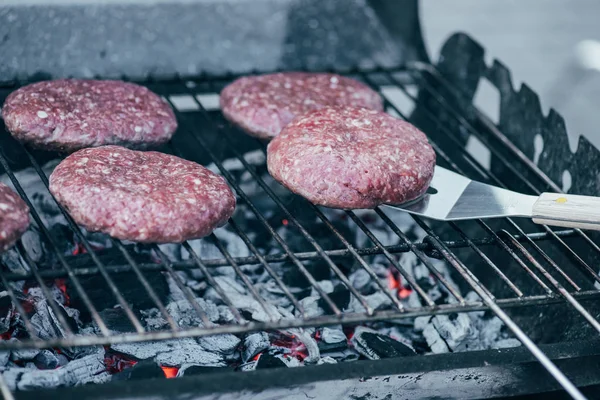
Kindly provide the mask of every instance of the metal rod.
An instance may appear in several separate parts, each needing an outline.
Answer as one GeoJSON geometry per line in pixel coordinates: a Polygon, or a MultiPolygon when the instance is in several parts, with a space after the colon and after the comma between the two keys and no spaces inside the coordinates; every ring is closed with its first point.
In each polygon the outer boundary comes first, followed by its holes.
{"type": "Polygon", "coordinates": [[[47,301],[47,303],[58,320],[63,329],[68,336],[72,336],[73,332],[62,311],[60,310],[58,302],[49,290],[45,283],[40,276],[38,270],[37,265],[30,257],[27,252],[23,247],[20,240],[17,244],[19,254],[25,261],[31,270],[43,294],[47,301]]]}
{"type": "Polygon", "coordinates": [[[155,252],[161,260],[167,271],[192,307],[196,313],[201,319],[205,326],[212,326],[212,323],[209,319],[206,313],[198,304],[195,297],[188,286],[181,280],[181,278],[173,268],[171,262],[168,258],[159,247],[158,245],[154,244],[153,248],[155,252]]]}
{"type": "Polygon", "coordinates": [[[378,206],[375,210],[377,213],[400,239],[410,247],[412,251],[444,287],[460,304],[464,304],[467,302],[458,291],[435,267],[427,257],[423,253],[393,222],[378,206]]]}
{"type": "MultiPolygon", "coordinates": [[[[75,276],[85,276],[97,274],[99,269],[93,266],[89,267],[77,266],[73,271],[75,276]]],[[[393,254],[413,251],[408,244],[401,243],[396,245],[384,246],[386,250],[393,254]]],[[[187,260],[170,263],[174,270],[184,271],[195,268],[195,262],[187,260]]],[[[282,262],[291,260],[286,252],[266,255],[262,257],[268,262],[282,262]]],[[[39,273],[44,278],[58,278],[68,276],[67,270],[44,270],[39,273]]],[[[377,246],[355,249],[358,255],[365,256],[384,254],[377,246]]],[[[336,250],[324,250],[329,257],[336,258],[353,257],[347,249],[338,249],[336,250]]],[[[105,265],[106,269],[113,273],[124,273],[133,270],[129,264],[122,265],[105,265]]],[[[33,275],[29,273],[11,273],[6,273],[6,280],[13,281],[32,279],[33,275]]],[[[238,265],[259,264],[259,259],[255,256],[248,256],[244,257],[233,257],[238,265]]],[[[320,259],[319,253],[313,252],[295,252],[294,254],[298,260],[311,260],[320,259]]],[[[137,266],[144,271],[156,271],[167,270],[163,265],[152,263],[142,263],[137,266]]],[[[203,262],[209,268],[229,265],[226,259],[207,259],[203,262]]],[[[463,248],[469,246],[464,240],[444,240],[444,244],[450,248],[463,248]]],[[[548,240],[548,235],[544,232],[526,233],[526,236],[535,241],[541,241],[548,240]]],[[[477,245],[484,246],[493,245],[495,238],[491,237],[470,239],[477,245]]],[[[419,251],[433,251],[432,246],[427,243],[420,242],[411,244],[419,251]]],[[[571,237],[575,234],[573,230],[557,231],[561,237],[571,237]]],[[[515,239],[521,242],[525,240],[520,234],[514,234],[515,239]]],[[[74,257],[84,257],[85,255],[74,257]]]]}
{"type": "Polygon", "coordinates": [[[256,290],[253,284],[249,280],[247,276],[242,272],[240,268],[237,264],[233,259],[230,254],[213,232],[209,236],[209,237],[228,261],[230,265],[238,276],[243,282],[254,298],[260,305],[271,320],[275,320],[277,316],[273,314],[270,308],[265,301],[256,290]]]}
{"type": "Polygon", "coordinates": [[[301,314],[304,319],[307,316],[303,307],[296,298],[289,290],[287,287],[271,267],[262,254],[258,250],[250,240],[246,234],[242,231],[234,220],[230,218],[229,224],[234,231],[238,234],[253,254],[255,254],[256,258],[282,291],[286,297],[290,300],[296,309],[301,314]]]}
{"type": "Polygon", "coordinates": [[[241,324],[245,322],[241,315],[237,309],[221,287],[215,280],[194,250],[192,248],[189,242],[184,242],[183,246],[188,253],[194,260],[210,284],[215,290],[222,300],[229,308],[237,322],[241,324]]]}
{"type": "Polygon", "coordinates": [[[0,265],[0,279],[11,300],[15,306],[21,318],[23,319],[26,329],[31,337],[34,338],[38,336],[29,318],[20,301],[17,297],[10,283],[6,280],[3,269],[3,265],[0,265]]]}
{"type": "Polygon", "coordinates": [[[3,374],[0,374],[0,393],[1,393],[4,400],[13,400],[15,399],[10,390],[10,389],[7,384],[5,378],[4,380],[3,374]]]}
{"type": "Polygon", "coordinates": [[[112,240],[112,242],[121,252],[126,259],[151,299],[160,311],[163,316],[166,320],[169,325],[170,325],[171,329],[175,331],[179,329],[176,323],[168,312],[160,299],[145,277],[135,261],[120,241],[116,240],[112,240]]]}
{"type": "Polygon", "coordinates": [[[518,297],[522,297],[523,293],[504,273],[500,270],[492,260],[475,245],[471,241],[462,230],[460,230],[454,221],[449,223],[459,234],[465,240],[469,243],[471,248],[486,262],[486,264],[493,268],[494,270],[518,297]]]}
{"type": "Polygon", "coordinates": [[[599,333],[600,331],[600,323],[565,289],[552,275],[548,273],[536,259],[528,253],[526,249],[518,242],[513,240],[511,236],[508,232],[503,230],[501,234],[509,239],[510,243],[521,251],[527,258],[559,292],[599,333]]]}
{"type": "Polygon", "coordinates": [[[383,246],[381,242],[377,238],[356,215],[353,211],[346,211],[347,214],[376,246],[380,248],[387,259],[391,262],[394,267],[410,285],[425,301],[429,307],[435,307],[435,303],[420,286],[414,279],[399,263],[383,246]]]}

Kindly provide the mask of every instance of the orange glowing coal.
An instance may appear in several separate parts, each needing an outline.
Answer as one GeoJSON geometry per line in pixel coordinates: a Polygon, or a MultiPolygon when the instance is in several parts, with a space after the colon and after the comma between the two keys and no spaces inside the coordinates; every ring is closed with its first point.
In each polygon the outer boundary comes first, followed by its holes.
{"type": "Polygon", "coordinates": [[[176,377],[179,370],[179,369],[180,368],[176,367],[160,366],[163,371],[167,379],[175,378],[176,377]]]}
{"type": "Polygon", "coordinates": [[[411,293],[412,289],[403,286],[401,276],[396,272],[389,269],[387,279],[388,287],[390,290],[397,289],[397,294],[400,299],[404,299],[408,297],[411,293]]]}

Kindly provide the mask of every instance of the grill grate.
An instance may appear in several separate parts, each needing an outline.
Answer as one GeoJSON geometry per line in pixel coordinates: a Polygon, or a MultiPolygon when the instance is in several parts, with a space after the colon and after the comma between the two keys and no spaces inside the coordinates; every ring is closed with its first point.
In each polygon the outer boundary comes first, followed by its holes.
{"type": "MultiPolygon", "coordinates": [[[[4,149],[0,147],[0,164],[18,192],[26,201],[46,245],[55,254],[58,264],[52,269],[40,269],[19,241],[17,250],[30,269],[29,273],[19,274],[0,268],[0,281],[22,318],[31,338],[18,341],[0,341],[0,349],[68,347],[98,345],[278,329],[360,323],[446,313],[485,310],[493,311],[571,394],[577,395],[576,389],[503,310],[508,308],[567,302],[600,333],[600,323],[581,305],[581,301],[600,297],[594,283],[600,283],[600,275],[589,265],[594,257],[600,255],[600,248],[587,234],[579,230],[554,230],[525,221],[508,219],[498,222],[430,223],[414,216],[415,221],[426,235],[419,243],[393,222],[389,211],[379,207],[374,213],[399,240],[399,244],[385,245],[369,227],[360,213],[346,210],[345,215],[371,242],[373,246],[355,247],[318,206],[304,204],[315,220],[319,220],[338,245],[331,248],[322,244],[300,220],[294,209],[275,193],[257,169],[243,154],[249,142],[265,155],[265,144],[242,135],[225,121],[219,112],[206,109],[198,94],[215,93],[234,77],[223,78],[198,77],[193,79],[149,80],[141,82],[169,100],[176,110],[174,95],[184,95],[193,100],[189,110],[175,111],[181,128],[165,150],[185,158],[198,159],[200,154],[216,166],[261,227],[279,245],[280,253],[263,255],[257,248],[250,233],[240,221],[230,220],[229,225],[249,250],[250,256],[234,257],[215,233],[205,239],[216,245],[223,257],[203,260],[188,243],[182,244],[190,259],[173,263],[158,245],[151,246],[158,263],[138,263],[125,244],[111,238],[112,247],[118,250],[125,262],[118,265],[106,263],[64,209],[59,207],[69,226],[87,253],[85,262],[61,253],[57,240],[46,226],[24,190],[4,149]],[[10,282],[34,282],[39,285],[65,333],[65,338],[39,339],[10,282]],[[311,247],[310,251],[296,252],[255,202],[253,193],[246,193],[240,183],[222,161],[224,153],[229,153],[255,181],[273,206],[311,247]],[[67,278],[100,330],[100,335],[74,335],[45,283],[54,278],[67,278]],[[145,274],[162,270],[171,277],[204,323],[203,327],[180,329],[167,311],[145,274]],[[136,332],[116,334],[110,331],[81,283],[83,277],[101,275],[136,332]],[[170,326],[169,330],[147,332],[116,284],[123,272],[133,272],[150,299],[170,326]],[[234,321],[227,325],[214,325],[194,300],[196,296],[176,272],[197,268],[231,311],[234,321]],[[302,317],[277,321],[270,311],[268,303],[255,289],[241,267],[260,263],[302,317]],[[211,272],[219,266],[230,266],[252,296],[273,320],[265,322],[246,321],[211,272]],[[311,318],[271,264],[285,261],[292,263],[330,308],[329,314],[311,318]],[[302,262],[319,259],[349,290],[365,309],[364,313],[345,313],[322,288],[302,262]],[[417,294],[425,307],[407,308],[380,280],[368,261],[369,256],[382,254],[417,294]],[[338,265],[339,260],[350,260],[369,275],[393,304],[388,309],[374,310],[338,265]],[[451,300],[438,305],[406,270],[395,255],[411,251],[449,293],[451,300]],[[479,301],[467,301],[432,264],[432,258],[441,259],[462,278],[464,284],[479,295],[479,301]],[[497,263],[489,253],[492,248],[503,253],[510,262],[497,263]],[[566,256],[567,264],[554,259],[556,250],[566,256]],[[219,138],[218,143],[210,139],[207,132],[219,138]],[[517,282],[516,275],[526,277],[517,282]]],[[[461,130],[479,139],[508,173],[501,175],[484,168],[466,151],[456,131],[427,104],[419,106],[435,129],[426,129],[441,165],[482,181],[537,194],[547,190],[561,190],[474,107],[472,111],[481,117],[482,126],[475,126],[442,95],[439,86],[452,91],[452,86],[432,69],[412,68],[354,71],[348,75],[364,81],[382,94],[387,110],[403,118],[408,118],[389,94],[391,89],[400,91],[414,108],[420,100],[413,90],[416,86],[448,114],[461,130]]],[[[20,154],[10,156],[25,159],[36,171],[47,191],[48,181],[37,155],[32,150],[14,143],[20,154]]],[[[0,87],[0,99],[16,88],[17,84],[0,87]]]]}

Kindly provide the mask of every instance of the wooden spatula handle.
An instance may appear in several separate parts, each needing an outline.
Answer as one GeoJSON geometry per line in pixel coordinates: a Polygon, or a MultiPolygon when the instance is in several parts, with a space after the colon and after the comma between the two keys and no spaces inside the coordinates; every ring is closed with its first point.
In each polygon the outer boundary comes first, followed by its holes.
{"type": "Polygon", "coordinates": [[[595,230],[600,230],[600,197],[596,197],[566,194],[550,193],[542,193],[533,206],[532,215],[534,223],[556,226],[595,230]]]}

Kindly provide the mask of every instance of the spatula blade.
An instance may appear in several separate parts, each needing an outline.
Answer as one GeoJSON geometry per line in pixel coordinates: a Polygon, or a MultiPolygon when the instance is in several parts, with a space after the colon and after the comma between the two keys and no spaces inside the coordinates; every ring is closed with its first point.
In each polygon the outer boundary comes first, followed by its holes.
{"type": "Polygon", "coordinates": [[[400,205],[391,205],[391,207],[401,209],[410,213],[434,219],[447,221],[514,216],[531,217],[533,205],[538,197],[525,195],[472,180],[442,167],[436,166],[433,178],[427,193],[420,198],[412,202],[400,205]]]}

